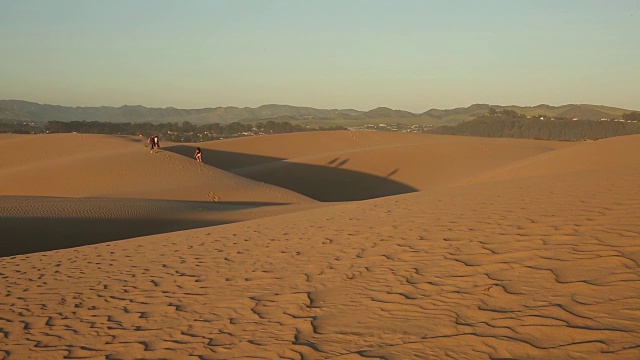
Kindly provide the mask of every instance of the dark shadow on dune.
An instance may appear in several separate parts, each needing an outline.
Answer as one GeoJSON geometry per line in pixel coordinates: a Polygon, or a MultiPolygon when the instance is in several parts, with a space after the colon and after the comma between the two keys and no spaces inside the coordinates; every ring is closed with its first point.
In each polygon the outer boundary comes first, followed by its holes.
{"type": "Polygon", "coordinates": [[[343,166],[350,161],[348,160],[350,159],[343,159],[345,160],[341,160],[337,165],[336,163],[335,167],[339,167],[343,166]]]}
{"type": "Polygon", "coordinates": [[[127,239],[137,237],[225,224],[225,222],[157,219],[149,218],[117,219],[32,218],[4,217],[0,219],[0,226],[5,234],[0,241],[0,257],[10,256],[63,249],[127,239]]]}
{"type": "Polygon", "coordinates": [[[326,163],[326,165],[331,165],[337,162],[340,158],[335,158],[326,163]]]}
{"type": "Polygon", "coordinates": [[[400,169],[394,169],[394,170],[390,172],[390,173],[385,176],[387,178],[388,178],[396,174],[399,170],[400,169]]]}
{"type": "MultiPolygon", "coordinates": [[[[386,178],[340,168],[350,160],[346,158],[336,158],[330,161],[324,166],[304,164],[288,162],[281,158],[206,149],[202,149],[203,162],[208,165],[242,176],[258,181],[263,182],[294,191],[318,201],[330,202],[353,201],[370,199],[414,192],[418,190],[408,185],[389,179],[397,170],[389,174],[386,178]]],[[[195,146],[175,145],[163,149],[192,159],[195,150],[195,146]]]]}
{"type": "Polygon", "coordinates": [[[129,135],[114,135],[114,136],[122,139],[129,142],[140,143],[144,143],[146,146],[148,137],[133,137],[129,135]]]}
{"type": "Polygon", "coordinates": [[[0,196],[0,228],[2,232],[0,239],[0,257],[10,256],[77,247],[158,234],[226,224],[233,222],[216,215],[232,211],[287,204],[256,202],[199,202],[144,199],[75,198],[0,196]],[[71,208],[71,215],[58,215],[71,208]],[[85,213],[85,216],[73,215],[75,208],[78,215],[85,213]],[[127,213],[118,212],[124,208],[127,213]],[[19,207],[20,211],[11,210],[19,207]]]}

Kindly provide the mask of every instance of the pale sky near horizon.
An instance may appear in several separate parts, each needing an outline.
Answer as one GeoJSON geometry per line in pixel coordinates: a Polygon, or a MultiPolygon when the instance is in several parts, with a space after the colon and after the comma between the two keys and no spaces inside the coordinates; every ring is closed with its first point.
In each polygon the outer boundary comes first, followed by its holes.
{"type": "Polygon", "coordinates": [[[447,109],[481,103],[530,106],[541,104],[591,103],[640,111],[640,0],[595,1],[591,0],[381,1],[327,0],[310,1],[274,0],[198,0],[180,1],[158,0],[0,0],[0,99],[15,99],[66,106],[102,106],[141,105],[152,107],[200,108],[223,106],[253,107],[270,104],[366,110],[381,106],[420,113],[432,108],[447,109]]]}

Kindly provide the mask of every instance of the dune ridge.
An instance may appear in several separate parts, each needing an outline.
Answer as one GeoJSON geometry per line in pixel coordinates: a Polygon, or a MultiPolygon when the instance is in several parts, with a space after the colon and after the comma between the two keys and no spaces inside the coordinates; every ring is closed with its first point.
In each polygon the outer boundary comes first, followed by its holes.
{"type": "MultiPolygon", "coordinates": [[[[452,359],[636,359],[640,357],[640,309],[636,306],[640,287],[640,181],[639,136],[632,136],[580,143],[347,132],[330,134],[332,140],[319,140],[318,134],[298,134],[202,144],[211,156],[244,153],[256,155],[245,159],[249,165],[227,163],[221,158],[209,158],[212,176],[239,180],[220,190],[221,198],[242,202],[254,195],[278,205],[257,207],[249,220],[74,248],[0,258],[0,275],[5,289],[0,301],[0,358],[14,359],[33,358],[188,358],[211,359],[281,358],[296,359],[452,359]],[[295,193],[295,185],[269,174],[290,162],[332,168],[345,158],[341,180],[347,185],[354,172],[374,175],[393,179],[416,190],[363,201],[323,203],[295,193]],[[278,186],[248,179],[233,172],[254,165],[264,179],[279,179],[278,186]],[[232,186],[242,181],[246,188],[240,192],[232,186]],[[280,209],[278,213],[263,212],[270,208],[280,209]]],[[[16,166],[0,173],[0,183],[11,185],[0,196],[5,214],[27,217],[19,202],[42,194],[19,192],[28,187],[12,183],[31,170],[16,166]]],[[[176,209],[175,201],[195,200],[196,190],[179,191],[174,177],[157,186],[170,190],[165,198],[152,198],[161,191],[150,189],[136,200],[119,198],[132,209],[147,207],[146,201],[166,200],[164,207],[176,209]]],[[[71,197],[92,191],[65,188],[63,181],[52,185],[52,196],[71,197]]],[[[185,148],[164,154],[191,172],[185,148]]],[[[74,218],[87,212],[80,206],[75,210],[50,213],[74,218]]],[[[206,210],[193,212],[190,204],[181,215],[208,217],[206,210]]],[[[311,185],[327,192],[337,191],[320,180],[311,185]]],[[[132,149],[153,158],[139,143],[131,142],[132,149]]],[[[138,194],[122,185],[112,194],[138,194]]],[[[97,183],[93,197],[109,187],[97,183]]],[[[113,174],[119,173],[119,164],[113,162],[113,174]]],[[[8,141],[0,136],[0,150],[8,141]]]]}

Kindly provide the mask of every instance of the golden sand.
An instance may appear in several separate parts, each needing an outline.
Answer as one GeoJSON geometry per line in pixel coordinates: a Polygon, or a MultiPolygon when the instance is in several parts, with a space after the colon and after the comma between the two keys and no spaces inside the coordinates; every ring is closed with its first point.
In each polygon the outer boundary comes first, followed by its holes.
{"type": "Polygon", "coordinates": [[[0,359],[188,359],[368,359],[640,359],[640,135],[576,143],[374,132],[343,131],[288,134],[186,145],[163,142],[161,151],[150,155],[144,138],[73,134],[0,136],[0,282],[0,359]],[[196,145],[203,149],[203,164],[191,158],[196,145]]]}

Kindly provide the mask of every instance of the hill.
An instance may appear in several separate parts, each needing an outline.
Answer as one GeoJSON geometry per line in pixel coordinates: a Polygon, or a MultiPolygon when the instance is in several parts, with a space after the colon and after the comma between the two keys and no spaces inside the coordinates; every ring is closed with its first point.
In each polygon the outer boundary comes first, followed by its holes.
{"type": "Polygon", "coordinates": [[[558,106],[540,105],[531,107],[479,104],[452,109],[431,109],[419,114],[406,111],[380,107],[367,111],[362,111],[351,109],[320,109],[296,106],[271,104],[254,108],[233,106],[197,109],[155,108],[127,105],[119,107],[72,107],[43,104],[19,100],[0,100],[0,120],[12,120],[42,122],[54,120],[65,121],[98,121],[103,122],[160,123],[189,121],[194,124],[209,124],[214,123],[227,124],[233,122],[253,123],[266,120],[287,121],[295,124],[315,126],[357,126],[375,123],[398,123],[428,125],[453,125],[470,120],[485,114],[492,108],[499,110],[509,109],[530,116],[543,115],[553,117],[578,118],[582,120],[599,120],[603,118],[615,119],[632,110],[589,104],[574,104],[558,106]]]}
{"type": "Polygon", "coordinates": [[[640,134],[640,124],[636,121],[603,121],[581,120],[552,120],[548,118],[529,117],[516,113],[508,113],[512,110],[506,112],[480,116],[472,120],[463,122],[453,126],[448,125],[429,129],[429,133],[438,134],[489,137],[516,138],[538,139],[567,141],[593,140],[617,136],[640,134]]]}
{"type": "Polygon", "coordinates": [[[457,108],[449,110],[431,109],[420,115],[432,118],[443,125],[455,125],[461,122],[474,119],[487,113],[492,108],[498,111],[508,110],[512,110],[524,115],[531,116],[563,117],[571,119],[575,118],[583,120],[619,119],[623,114],[632,112],[632,110],[618,108],[599,105],[583,104],[570,104],[558,106],[552,106],[544,104],[529,107],[512,105],[507,106],[483,104],[475,104],[465,108],[457,108]]]}
{"type": "Polygon", "coordinates": [[[43,122],[54,120],[67,121],[134,122],[145,122],[158,123],[190,121],[197,124],[212,123],[228,123],[244,119],[269,119],[284,116],[310,116],[323,118],[341,116],[348,116],[361,113],[355,110],[330,110],[284,105],[265,105],[255,108],[223,107],[196,109],[179,109],[171,107],[163,108],[149,108],[137,105],[135,106],[127,105],[119,107],[70,107],[55,105],[41,104],[18,100],[0,100],[0,119],[6,119],[43,122]]]}

